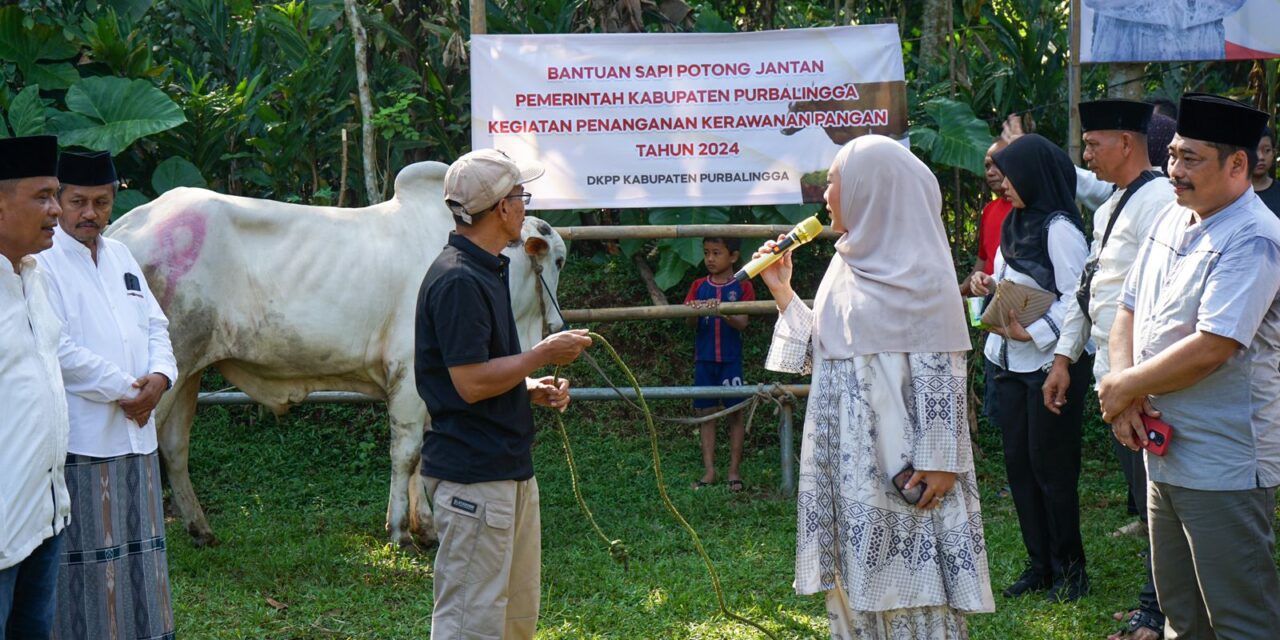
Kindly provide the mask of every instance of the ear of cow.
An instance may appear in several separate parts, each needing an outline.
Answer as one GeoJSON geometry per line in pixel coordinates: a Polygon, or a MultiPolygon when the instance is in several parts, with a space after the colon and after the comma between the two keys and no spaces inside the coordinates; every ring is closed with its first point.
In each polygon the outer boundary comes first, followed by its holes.
{"type": "Polygon", "coordinates": [[[548,242],[543,238],[534,236],[526,239],[524,243],[524,247],[526,254],[533,256],[543,256],[547,254],[550,247],[548,242]]]}

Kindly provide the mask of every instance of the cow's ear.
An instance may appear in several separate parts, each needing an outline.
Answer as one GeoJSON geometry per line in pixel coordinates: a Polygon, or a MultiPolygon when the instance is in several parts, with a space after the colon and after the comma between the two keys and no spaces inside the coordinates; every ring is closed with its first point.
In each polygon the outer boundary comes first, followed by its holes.
{"type": "Polygon", "coordinates": [[[526,254],[533,256],[543,256],[547,254],[549,250],[549,243],[541,237],[533,236],[525,240],[524,247],[526,254]]]}

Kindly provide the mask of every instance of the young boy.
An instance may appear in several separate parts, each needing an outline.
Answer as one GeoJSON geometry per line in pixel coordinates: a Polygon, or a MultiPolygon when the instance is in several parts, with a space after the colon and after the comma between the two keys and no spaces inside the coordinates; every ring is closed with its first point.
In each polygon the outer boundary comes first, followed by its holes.
{"type": "MultiPolygon", "coordinates": [[[[691,317],[687,319],[688,324],[696,327],[695,354],[695,386],[742,386],[742,349],[740,333],[747,325],[748,315],[691,317]]],[[[704,260],[709,275],[693,282],[684,304],[695,307],[716,308],[721,301],[733,302],[755,300],[755,293],[749,280],[739,283],[733,278],[735,264],[739,257],[740,239],[709,237],[703,240],[704,260]]],[[[728,473],[728,487],[731,492],[741,492],[744,487],[739,471],[745,433],[742,413],[738,411],[728,416],[730,436],[730,463],[728,473]]],[[[700,425],[700,439],[704,469],[703,477],[692,485],[695,490],[715,483],[715,454],[716,420],[700,425]]],[[[744,399],[695,399],[693,405],[697,416],[709,415],[724,407],[734,406],[744,399]]]]}

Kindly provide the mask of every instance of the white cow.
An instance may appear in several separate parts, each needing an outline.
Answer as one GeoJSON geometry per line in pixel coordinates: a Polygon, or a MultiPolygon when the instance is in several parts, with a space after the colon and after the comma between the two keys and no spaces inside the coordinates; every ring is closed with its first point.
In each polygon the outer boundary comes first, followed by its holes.
{"type": "MultiPolygon", "coordinates": [[[[428,267],[443,248],[454,223],[442,200],[445,164],[425,161],[406,167],[397,175],[393,200],[361,209],[306,206],[224,195],[201,189],[178,188],[131,212],[110,227],[107,235],[126,244],[143,268],[147,280],[170,320],[170,332],[180,373],[157,409],[160,447],[175,504],[197,546],[217,542],[191,484],[188,465],[190,435],[202,371],[211,365],[255,400],[278,414],[316,390],[356,391],[387,400],[390,422],[392,471],[386,524],[393,542],[408,546],[416,533],[422,542],[436,539],[429,508],[417,471],[423,434],[430,420],[414,384],[414,316],[418,290],[428,267]]],[[[511,258],[510,284],[521,344],[527,349],[560,323],[543,317],[550,304],[531,267],[536,260],[553,295],[565,257],[565,244],[545,221],[529,217],[523,228],[524,244],[514,243],[503,252],[511,258]]]]}

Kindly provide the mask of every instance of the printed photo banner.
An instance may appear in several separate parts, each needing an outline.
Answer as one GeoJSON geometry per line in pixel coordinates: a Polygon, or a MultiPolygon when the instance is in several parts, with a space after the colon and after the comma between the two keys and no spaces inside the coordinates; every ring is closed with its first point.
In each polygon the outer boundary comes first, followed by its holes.
{"type": "Polygon", "coordinates": [[[606,208],[777,204],[821,201],[826,170],[842,144],[867,132],[886,135],[906,143],[907,109],[901,46],[896,25],[882,25],[725,34],[615,34],[474,36],[472,43],[472,139],[474,148],[497,148],[519,160],[537,160],[548,173],[528,188],[534,195],[530,209],[606,208]]]}
{"type": "Polygon", "coordinates": [[[1280,57],[1280,0],[1080,0],[1081,49],[1080,58],[1082,63],[1191,61],[1202,60],[1232,60],[1280,57]]]}

